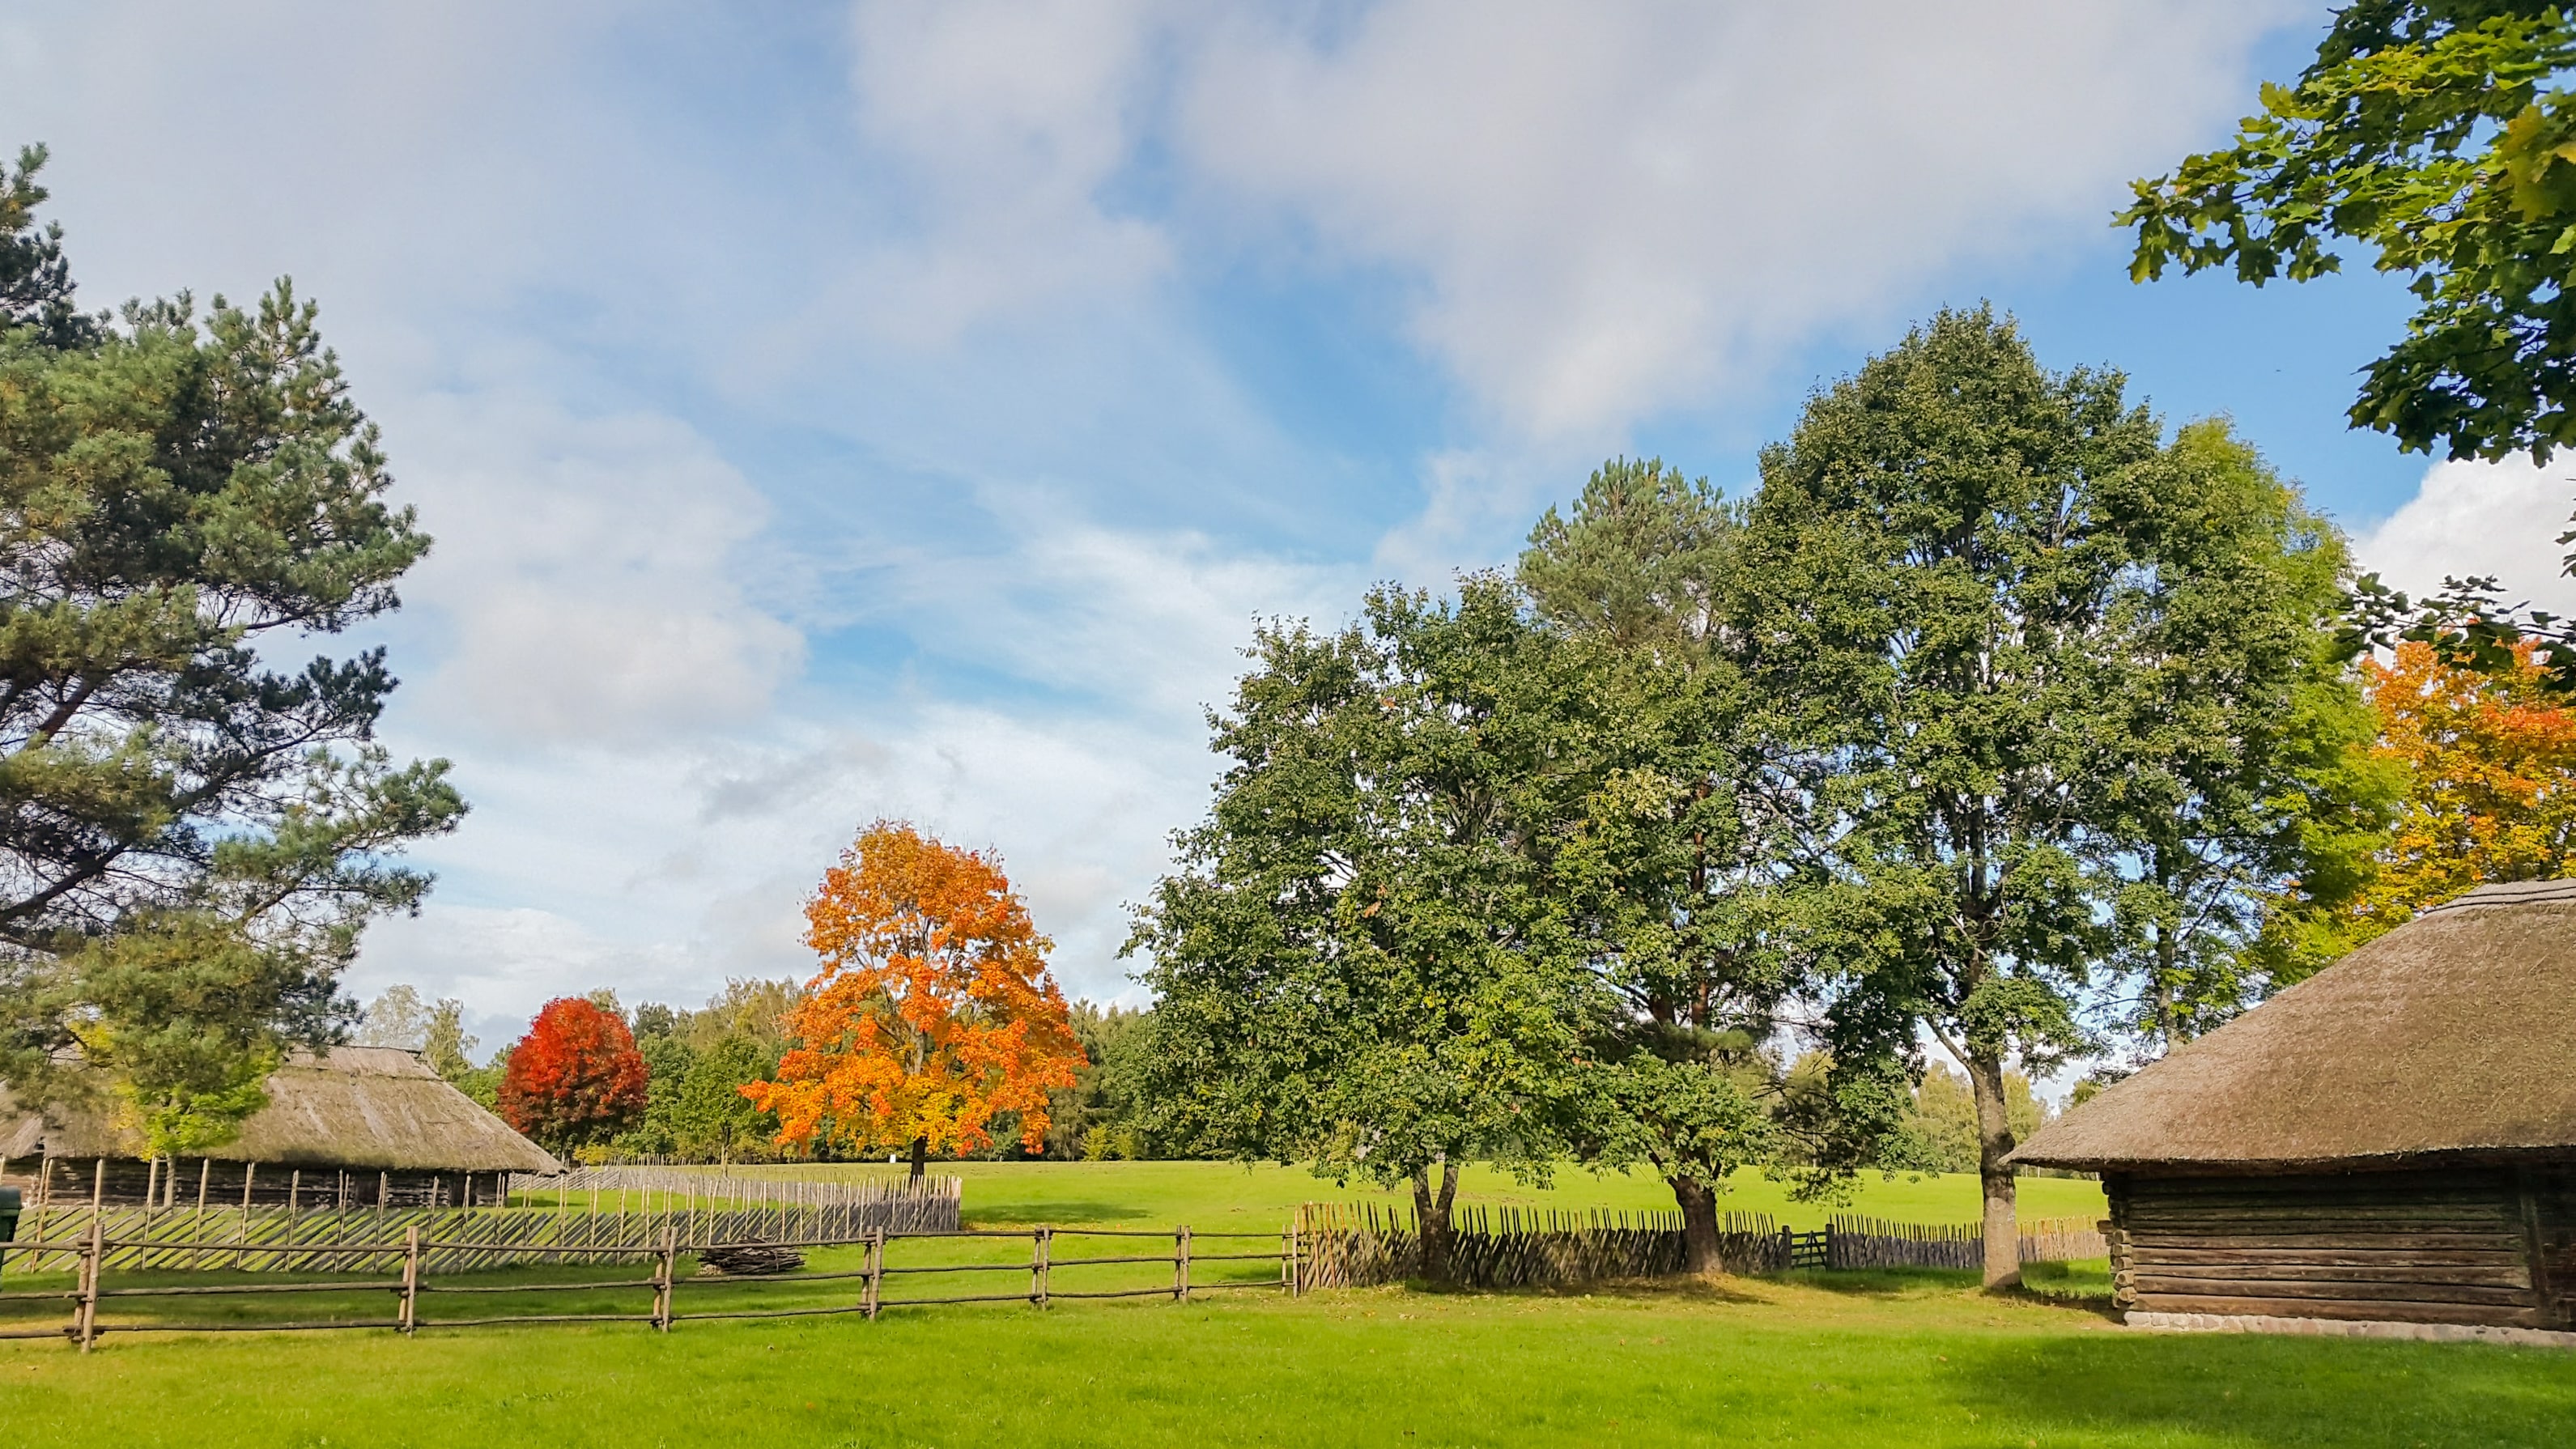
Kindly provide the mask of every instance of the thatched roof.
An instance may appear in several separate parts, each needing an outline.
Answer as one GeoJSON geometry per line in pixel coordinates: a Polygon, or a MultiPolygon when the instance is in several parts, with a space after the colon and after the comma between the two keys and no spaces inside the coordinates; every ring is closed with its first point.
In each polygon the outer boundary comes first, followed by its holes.
{"type": "Polygon", "coordinates": [[[2576,880],[2489,886],[2423,914],[2230,1023],[2111,1087],[2043,1129],[2012,1156],[2019,1163],[2096,1170],[2260,1171],[2308,1167],[2366,1167],[2451,1161],[2576,1160],[2576,880]]]}
{"type": "MultiPolygon", "coordinates": [[[[394,1048],[335,1047],[324,1058],[299,1054],[273,1073],[265,1086],[270,1103],[247,1119],[233,1141],[196,1154],[220,1160],[358,1168],[383,1171],[560,1172],[561,1164],[437,1075],[412,1052],[394,1048]]],[[[45,1115],[28,1112],[0,1089],[0,1155],[22,1160],[49,1153],[59,1157],[141,1157],[146,1149],[141,1140],[91,1108],[58,1108],[45,1115]]]]}

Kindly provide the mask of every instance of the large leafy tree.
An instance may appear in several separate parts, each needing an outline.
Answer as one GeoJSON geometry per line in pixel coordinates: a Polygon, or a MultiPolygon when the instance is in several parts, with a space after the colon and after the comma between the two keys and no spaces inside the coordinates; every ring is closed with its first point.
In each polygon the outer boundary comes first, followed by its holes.
{"type": "Polygon", "coordinates": [[[1454,607],[1387,589],[1369,596],[1365,623],[1325,635],[1300,626],[1261,629],[1230,710],[1211,719],[1218,751],[1229,760],[1207,820],[1177,837],[1180,870],[1158,884],[1129,945],[1153,958],[1142,977],[1158,995],[1145,1058],[1157,1134],[1184,1152],[1306,1163],[1323,1175],[1412,1188],[1427,1275],[1448,1276],[1449,1218],[1461,1166],[1481,1159],[1540,1177],[1567,1147],[1589,1059],[1594,988],[1548,876],[1549,829],[1567,817],[1568,766],[1563,722],[1580,684],[1501,579],[1467,579],[1454,607]]]}
{"type": "Polygon", "coordinates": [[[1837,968],[1836,1063],[1909,1048],[1919,1027],[1965,1066],[1977,1105],[1989,1283],[2017,1279],[2006,1067],[2038,1071],[2095,1044],[2080,1010],[2117,970],[2123,938],[2181,943],[2182,917],[2226,893],[2234,871],[2263,875],[2271,826],[2237,827],[2228,772],[2284,753],[2253,738],[2286,714],[2316,650],[2314,611],[2295,509],[2210,440],[2168,449],[2155,419],[2124,401],[2116,374],[2043,371],[2014,327],[1982,310],[1945,313],[1810,402],[1791,440],[1764,452],[1761,489],[1747,512],[1730,627],[1756,684],[1803,711],[1783,737],[1803,755],[1835,879],[1817,936],[1837,968]],[[2279,595],[2285,620],[2226,627],[2228,602],[2279,595]],[[2166,715],[2215,692],[2211,709],[2166,715]],[[2188,809],[2180,826],[2149,818],[2188,809]],[[2170,723],[2217,736],[2180,738],[2170,723]]]}
{"type": "MultiPolygon", "coordinates": [[[[2366,367],[2350,423],[2391,433],[2403,448],[2494,459],[2522,453],[2543,462],[2576,436],[2576,300],[2567,286],[2576,258],[2576,51],[2576,15],[2553,0],[2356,0],[2337,15],[2312,62],[2293,83],[2264,85],[2261,113],[2246,120],[2230,148],[2186,158],[2170,175],[2138,181],[2134,203],[2119,219],[2136,229],[2135,278],[2224,267],[2246,282],[2305,281],[2340,269],[2340,244],[2359,243],[2379,270],[2403,275],[2420,304],[2404,335],[2366,367]]],[[[2430,642],[2450,661],[2492,671],[2508,669],[2516,642],[2538,641],[2548,685],[2576,691],[2576,633],[2548,613],[2520,614],[2491,579],[2457,579],[2421,605],[2372,581],[2359,588],[2353,643],[2430,642]]]]}
{"type": "Polygon", "coordinates": [[[642,1118],[647,1105],[647,1067],[623,1018],[588,998],[566,997],[548,1002],[509,1055],[497,1096],[500,1113],[514,1129],[558,1151],[604,1143],[642,1118]]]}
{"type": "Polygon", "coordinates": [[[1548,510],[1519,563],[1518,579],[1547,628],[1567,638],[1566,656],[1588,685],[1555,756],[1561,768],[1588,746],[1585,789],[1551,857],[1552,881],[1600,983],[1612,997],[1590,1089],[1589,1153],[1603,1166],[1646,1165],[1671,1186],[1682,1213],[1690,1266],[1714,1269],[1719,1247],[1717,1200],[1733,1170],[1768,1156],[1772,1121],[1761,1105],[1769,1065],[1758,1049],[1777,1003],[1794,982],[1773,899],[1788,872],[1797,794],[1772,777],[1762,742],[1760,708],[1715,635],[1734,519],[1711,491],[1656,462],[1613,461],[1594,473],[1569,514],[1548,510]]]}
{"type": "Polygon", "coordinates": [[[808,942],[825,963],[785,1023],[795,1043],[779,1061],[776,1081],[750,1083],[740,1093],[777,1120],[779,1144],[802,1152],[826,1142],[861,1152],[909,1145],[917,1177],[929,1152],[962,1153],[987,1145],[996,1117],[1015,1113],[1024,1146],[1037,1151],[1048,1130],[1049,1093],[1073,1086],[1084,1056],[1045,960],[1051,943],[1037,932],[1024,904],[994,859],[928,838],[906,824],[880,821],[862,832],[807,905],[808,942]]]}
{"type": "Polygon", "coordinates": [[[258,1081],[287,1046],[330,1041],[355,1014],[334,988],[371,916],[416,907],[429,880],[397,862],[407,843],[451,829],[464,810],[439,761],[396,765],[372,736],[393,681],[381,649],[284,665],[297,651],[395,608],[395,581],[428,547],[409,510],[388,507],[386,459],[315,328],[315,310],[282,282],[254,308],[135,302],[114,319],[78,313],[57,230],[34,228],[36,151],[0,184],[0,1077],[41,1101],[109,1079],[158,1151],[183,1150],[221,1137],[259,1101],[258,1081]]]}

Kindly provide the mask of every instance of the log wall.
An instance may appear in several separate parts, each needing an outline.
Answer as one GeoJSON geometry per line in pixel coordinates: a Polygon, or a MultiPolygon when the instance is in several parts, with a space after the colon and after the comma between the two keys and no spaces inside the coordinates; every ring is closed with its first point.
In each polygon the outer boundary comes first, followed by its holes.
{"type": "Polygon", "coordinates": [[[2576,1181],[2563,1169],[2464,1168],[2277,1177],[2193,1177],[2105,1176],[2112,1214],[2106,1225],[2119,1306],[2144,1312],[2413,1322],[2553,1329],[2570,1327],[2576,1291],[2576,1181]]]}

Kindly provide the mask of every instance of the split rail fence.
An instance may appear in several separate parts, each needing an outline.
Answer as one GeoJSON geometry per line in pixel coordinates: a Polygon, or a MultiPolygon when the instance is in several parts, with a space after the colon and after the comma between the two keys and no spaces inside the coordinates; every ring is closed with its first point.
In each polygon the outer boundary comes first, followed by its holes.
{"type": "MultiPolygon", "coordinates": [[[[705,1244],[706,1249],[862,1249],[857,1267],[685,1276],[679,1270],[685,1248],[676,1225],[664,1224],[659,1241],[641,1252],[650,1276],[543,1282],[435,1282],[428,1265],[486,1245],[427,1237],[418,1225],[407,1226],[400,1241],[349,1243],[328,1247],[111,1237],[101,1214],[77,1249],[76,1283],[68,1290],[0,1290],[0,1310],[48,1302],[64,1304],[68,1323],[35,1327],[0,1320],[0,1339],[68,1338],[85,1352],[108,1333],[392,1329],[408,1335],[421,1329],[552,1323],[641,1323],[666,1332],[683,1321],[851,1315],[873,1320],[887,1308],[1024,1301],[1044,1310],[1056,1299],[1168,1298],[1185,1303],[1195,1294],[1226,1290],[1296,1291],[1295,1249],[1285,1234],[1054,1227],[893,1234],[878,1226],[854,1237],[762,1238],[705,1244]],[[280,1259],[311,1269],[329,1262],[352,1276],[301,1282],[113,1282],[109,1275],[116,1264],[153,1261],[155,1254],[209,1247],[250,1257],[280,1259]],[[330,1295],[342,1302],[391,1299],[390,1312],[348,1312],[321,1318],[136,1317],[131,1306],[156,1301],[198,1302],[246,1296],[330,1295]],[[895,1263],[888,1252],[945,1240],[1019,1239],[1031,1243],[1026,1261],[895,1263]],[[749,1306],[741,1294],[699,1310],[682,1308],[680,1290],[755,1284],[767,1291],[803,1284],[839,1285],[832,1300],[749,1306]],[[531,1295],[650,1292],[642,1311],[521,1312],[531,1295]],[[1168,1267],[1169,1277],[1140,1286],[1058,1288],[1054,1275],[1065,1270],[1135,1265],[1168,1267]],[[889,1294],[888,1283],[985,1273],[1027,1276],[1027,1284],[990,1292],[889,1294]],[[1108,1239],[1107,1251],[1064,1257],[1055,1248],[1058,1239],[1108,1239]],[[448,1317],[427,1311],[444,1294],[492,1306],[448,1317]],[[1228,1267],[1214,1277],[1196,1275],[1204,1265],[1271,1264],[1276,1270],[1248,1277],[1228,1267]],[[1259,1251],[1205,1251],[1201,1241],[1227,1248],[1247,1240],[1275,1244],[1259,1251]],[[1158,1251],[1116,1252],[1135,1240],[1151,1240],[1158,1251]]],[[[560,1261],[635,1262],[639,1250],[631,1245],[554,1245],[560,1261]]]]}

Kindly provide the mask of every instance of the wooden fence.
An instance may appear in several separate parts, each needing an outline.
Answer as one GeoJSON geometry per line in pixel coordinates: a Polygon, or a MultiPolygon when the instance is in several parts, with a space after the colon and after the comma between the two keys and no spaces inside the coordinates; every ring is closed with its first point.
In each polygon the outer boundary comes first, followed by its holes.
{"type": "MultiPolygon", "coordinates": [[[[1678,1211],[1540,1210],[1461,1205],[1451,1215],[1450,1263],[1453,1280],[1465,1286],[1492,1288],[1563,1286],[1614,1278],[1665,1276],[1683,1271],[1686,1253],[1678,1211]]],[[[1409,1208],[1371,1204],[1341,1205],[1309,1203],[1299,1209],[1293,1233],[1299,1289],[1376,1285],[1419,1276],[1421,1272],[1420,1232],[1409,1208]]],[[[1726,1271],[1745,1274],[1774,1271],[1785,1265],[1782,1232],[1767,1214],[1728,1213],[1720,1219],[1720,1260],[1726,1271]]]]}
{"type": "Polygon", "coordinates": [[[7,1274],[71,1272],[95,1231],[110,1243],[109,1269],[293,1271],[328,1260],[353,1263],[359,1272],[380,1269],[413,1228],[430,1244],[420,1271],[436,1274],[609,1255],[639,1262],[653,1255],[667,1234],[685,1251],[732,1242],[787,1239],[856,1242],[873,1230],[898,1235],[955,1232],[961,1227],[956,1179],[937,1179],[923,1190],[815,1202],[722,1198],[629,1188],[563,1192],[553,1205],[473,1208],[385,1207],[292,1210],[282,1207],[56,1206],[27,1212],[13,1244],[0,1245],[7,1274]]]}
{"type": "MultiPolygon", "coordinates": [[[[1920,1224],[1850,1216],[1835,1216],[1824,1233],[1823,1266],[1832,1269],[1923,1267],[1976,1270],[1984,1265],[1982,1224],[1920,1224]]],[[[2020,1263],[2067,1261],[2107,1256],[2108,1247],[2096,1224],[2088,1218],[2029,1220],[2018,1225],[2020,1263]]]]}
{"type": "Polygon", "coordinates": [[[926,1196],[960,1199],[963,1179],[952,1176],[932,1176],[915,1183],[904,1177],[865,1179],[770,1176],[715,1167],[614,1164],[580,1168],[555,1176],[512,1175],[508,1188],[515,1193],[636,1193],[668,1198],[809,1206],[907,1201],[926,1196]]]}
{"type": "Polygon", "coordinates": [[[648,1278],[441,1285],[430,1280],[429,1264],[487,1250],[482,1241],[437,1239],[409,1224],[400,1239],[289,1247],[243,1240],[213,1243],[111,1235],[105,1213],[92,1217],[75,1253],[75,1285],[69,1290],[0,1290],[0,1307],[46,1302],[64,1303],[69,1321],[56,1326],[0,1327],[0,1339],[68,1338],[86,1352],[106,1333],[392,1329],[407,1335],[422,1329],[513,1324],[635,1322],[666,1332],[681,1321],[857,1314],[873,1321],[884,1308],[1024,1301],[1044,1310],[1056,1299],[1169,1298],[1176,1302],[1216,1290],[1296,1290],[1295,1252],[1287,1234],[1053,1227],[895,1234],[876,1226],[858,1234],[717,1241],[700,1249],[863,1248],[858,1268],[682,1276],[680,1226],[666,1220],[656,1241],[639,1253],[632,1245],[554,1245],[558,1262],[644,1260],[653,1266],[648,1278]],[[325,1280],[200,1283],[115,1283],[108,1276],[121,1264],[151,1264],[164,1255],[201,1249],[310,1267],[322,1262],[345,1276],[325,1280]],[[343,1301],[392,1294],[391,1313],[231,1320],[176,1314],[143,1317],[134,1310],[145,1303],[209,1304],[229,1296],[258,1295],[265,1303],[296,1294],[328,1295],[343,1301]],[[746,1308],[735,1302],[684,1312],[677,1290],[715,1285],[774,1292],[795,1284],[847,1284],[858,1296],[746,1308]],[[1030,1241],[1026,1262],[891,1263],[889,1251],[941,1240],[1013,1238],[1030,1241]],[[978,1273],[1028,1274],[1025,1290],[887,1296],[887,1278],[978,1273]],[[511,1312],[530,1295],[627,1293],[650,1290],[649,1304],[640,1311],[511,1312]],[[1053,1275],[1065,1269],[1168,1264],[1169,1276],[1144,1286],[1058,1289],[1053,1275]],[[1240,1263],[1276,1265],[1255,1277],[1196,1277],[1200,1265],[1240,1263]],[[1110,1252],[1071,1257],[1056,1251],[1057,1239],[1110,1239],[1110,1252]],[[460,1302],[493,1306],[452,1316],[431,1313],[423,1300],[470,1294],[460,1302]],[[1168,1251],[1114,1252],[1136,1238],[1169,1245],[1168,1251]],[[1206,1251],[1202,1241],[1226,1249],[1246,1240],[1270,1245],[1255,1251],[1206,1251]],[[103,1305],[119,1315],[102,1322],[103,1305]]]}
{"type": "MultiPolygon", "coordinates": [[[[1467,1206],[1453,1213],[1451,1263],[1454,1282],[1480,1288],[1564,1286],[1609,1279],[1664,1276],[1683,1272],[1687,1255],[1678,1211],[1572,1212],[1467,1206]]],[[[1798,1233],[1762,1213],[1728,1213],[1720,1221],[1720,1263],[1725,1272],[1746,1275],[1805,1268],[1837,1270],[1903,1267],[1978,1269],[1983,1262],[1980,1225],[1929,1225],[1840,1216],[1820,1232],[1798,1233]]],[[[1403,1206],[1307,1204],[1299,1210],[1293,1235],[1300,1289],[1384,1284],[1421,1276],[1420,1237],[1412,1213],[1403,1206]]],[[[2026,1263],[2100,1257],[2108,1251],[2096,1225],[2084,1218],[2026,1222],[2020,1229],[2020,1260],[2026,1263]]]]}

